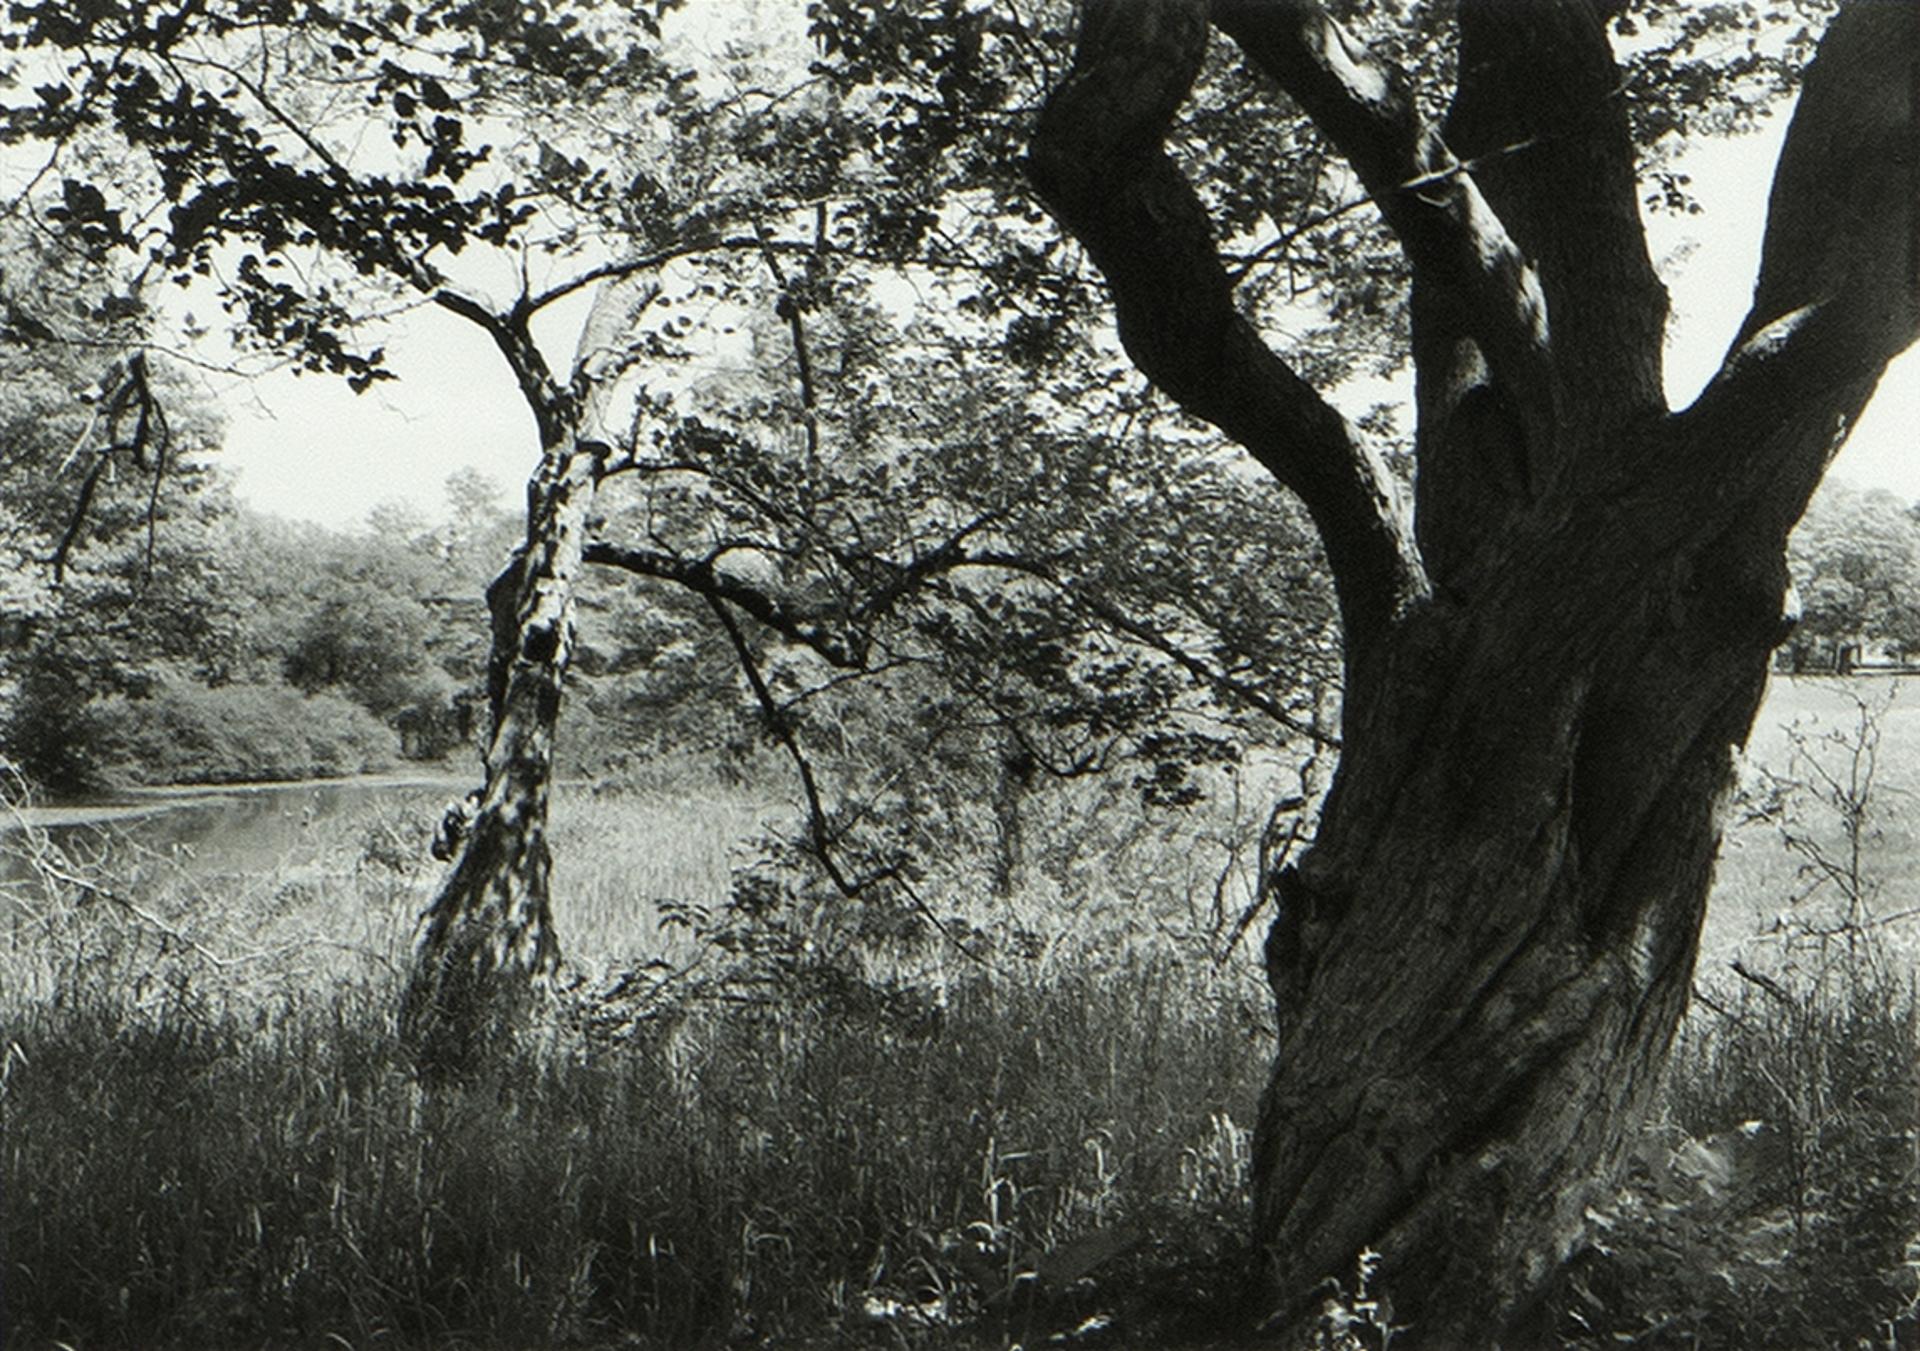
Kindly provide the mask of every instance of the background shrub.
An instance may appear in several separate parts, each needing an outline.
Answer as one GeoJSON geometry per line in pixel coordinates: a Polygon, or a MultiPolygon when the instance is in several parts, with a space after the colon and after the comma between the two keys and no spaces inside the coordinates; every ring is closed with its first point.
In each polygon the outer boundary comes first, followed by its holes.
{"type": "Polygon", "coordinates": [[[99,785],[258,781],[352,774],[391,766],[399,755],[395,733],[365,708],[331,691],[305,695],[283,684],[211,686],[171,681],[160,684],[149,696],[112,695],[82,709],[76,733],[93,781],[99,785]]]}

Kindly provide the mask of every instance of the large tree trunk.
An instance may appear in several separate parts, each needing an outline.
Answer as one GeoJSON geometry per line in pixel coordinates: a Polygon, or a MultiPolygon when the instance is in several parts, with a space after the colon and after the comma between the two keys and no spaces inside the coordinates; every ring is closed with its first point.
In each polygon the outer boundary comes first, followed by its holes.
{"type": "Polygon", "coordinates": [[[1594,568],[1588,542],[1572,536],[1542,543],[1535,572],[1468,606],[1437,605],[1394,635],[1380,690],[1354,721],[1314,848],[1282,880],[1266,958],[1279,1012],[1280,1045],[1255,1144],[1257,1231],[1270,1261],[1276,1313],[1302,1315],[1321,1276],[1345,1270],[1363,1246],[1382,1254],[1382,1282],[1421,1344],[1488,1345],[1514,1322],[1580,1237],[1584,1217],[1654,1089],[1688,992],[1733,746],[1746,735],[1764,685],[1768,653],[1782,632],[1780,540],[1712,541],[1696,552],[1625,569],[1594,568]],[[1752,549],[1745,568],[1729,547],[1752,549]]]}
{"type": "Polygon", "coordinates": [[[453,864],[421,918],[413,967],[403,997],[400,1026],[424,1071],[438,1076],[470,1068],[511,1028],[538,979],[552,974],[560,961],[551,918],[552,856],[547,836],[557,722],[574,644],[575,589],[589,538],[589,511],[616,438],[605,424],[636,319],[659,291],[644,275],[603,286],[583,330],[571,380],[565,387],[552,382],[523,322],[479,312],[516,374],[542,435],[542,459],[528,486],[526,535],[487,592],[493,639],[488,669],[490,730],[483,760],[484,777],[455,833],[453,864]]]}
{"type": "Polygon", "coordinates": [[[1313,849],[1281,878],[1267,953],[1280,1041],[1255,1140],[1256,1236],[1269,1276],[1260,1319],[1296,1325],[1370,1247],[1408,1345],[1513,1345],[1642,1119],[1687,999],[1734,749],[1749,731],[1784,623],[1785,538],[1886,363],[1920,332],[1920,6],[1885,0],[1845,8],[1811,72],[1781,161],[1754,308],[1721,372],[1689,410],[1667,411],[1659,368],[1666,302],[1639,229],[1633,155],[1600,0],[1461,0],[1460,82],[1444,132],[1426,123],[1400,73],[1367,54],[1310,0],[1092,0],[1071,73],[1053,95],[1033,139],[1034,182],[1109,281],[1128,352],[1165,391],[1233,436],[1301,496],[1325,536],[1347,630],[1343,754],[1313,849]],[[1210,22],[1283,87],[1353,166],[1409,258],[1419,415],[1415,530],[1358,435],[1274,354],[1237,310],[1198,199],[1161,144],[1202,58],[1210,22]]]}

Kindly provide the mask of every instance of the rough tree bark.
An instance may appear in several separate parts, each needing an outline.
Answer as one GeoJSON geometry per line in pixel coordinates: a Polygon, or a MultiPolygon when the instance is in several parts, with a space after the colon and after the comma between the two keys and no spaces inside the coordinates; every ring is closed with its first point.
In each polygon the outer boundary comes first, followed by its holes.
{"type": "Polygon", "coordinates": [[[552,781],[555,727],[573,647],[575,586],[588,542],[588,518],[596,487],[608,469],[616,439],[606,423],[635,322],[659,291],[651,276],[640,274],[603,285],[585,324],[569,381],[555,382],[530,336],[525,312],[499,315],[464,297],[442,292],[441,303],[486,327],[514,372],[539,428],[542,461],[528,485],[526,534],[486,593],[493,624],[489,669],[490,732],[483,759],[484,783],[469,798],[451,844],[455,861],[420,919],[414,962],[402,1000],[401,1027],[423,1069],[441,1075],[471,1066],[506,1029],[531,990],[559,964],[550,911],[551,854],[546,831],[552,781]]]}
{"type": "Polygon", "coordinates": [[[1645,252],[1621,82],[1607,41],[1608,0],[1460,0],[1460,78],[1444,128],[1425,122],[1402,74],[1366,52],[1311,0],[1088,0],[1074,64],[1036,126],[1029,170],[1043,197],[1109,281],[1124,345],[1162,390],[1233,437],[1303,499],[1323,533],[1345,620],[1348,672],[1343,755],[1313,848],[1276,882],[1280,908],[1265,949],[1280,1041],[1254,1144],[1257,1237],[1268,1264],[1262,1316],[1284,1325],[1311,1314],[1318,1286],[1371,1246],[1409,1343],[1451,1348],[1520,1339],[1546,1282],[1580,1242],[1586,1206],[1606,1185],[1654,1087],[1687,998],[1734,748],[1750,731],[1772,650],[1785,635],[1785,537],[1889,360],[1920,334],[1920,8],[1906,0],[1855,0],[1836,16],[1811,69],[1777,171],[1754,306],[1718,374],[1690,408],[1668,410],[1660,377],[1666,298],[1645,252]],[[1411,264],[1418,419],[1416,523],[1407,529],[1387,477],[1351,428],[1268,347],[1237,309],[1201,204],[1163,144],[1200,64],[1212,28],[1279,83],[1357,172],[1411,264]]]}

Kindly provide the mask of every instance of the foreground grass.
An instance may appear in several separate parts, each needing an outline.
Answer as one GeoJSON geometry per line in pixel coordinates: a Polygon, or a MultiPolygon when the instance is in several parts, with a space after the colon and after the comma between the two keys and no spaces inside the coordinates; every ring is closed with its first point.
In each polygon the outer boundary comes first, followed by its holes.
{"type": "MultiPolygon", "coordinates": [[[[1,1021],[6,1302],[18,1348],[438,1347],[1010,1346],[1094,1325],[1127,1346],[1212,1345],[1244,1293],[1247,1135],[1263,1050],[1242,987],[1144,959],[1024,983],[983,975],[933,995],[688,1008],[608,1042],[558,1018],[458,1088],[420,1090],[372,989],[218,1014],[186,1001],[158,1009],[103,995],[8,1010],[1,1021]]],[[[1561,1345],[1738,1348],[1916,1346],[1920,1212],[1920,1029],[1912,989],[1865,980],[1787,1000],[1761,993],[1696,1016],[1677,1050],[1668,1096],[1612,1204],[1594,1211],[1597,1241],[1559,1293],[1561,1345]]],[[[1379,1346],[1352,1326],[1325,1346],[1379,1346]]]]}
{"type": "MultiPolygon", "coordinates": [[[[658,935],[655,897],[717,900],[767,809],[763,796],[719,789],[576,797],[556,820],[571,867],[556,905],[586,991],[607,991],[606,971],[643,963],[645,998],[564,1003],[467,1083],[423,1092],[390,1025],[411,919],[428,889],[415,814],[381,807],[338,821],[312,851],[257,873],[187,875],[158,855],[116,879],[71,856],[9,891],[0,945],[0,1326],[10,1348],[554,1347],[868,1346],[967,1350],[1024,1345],[1212,1346],[1245,1310],[1248,1129],[1270,1045],[1265,996],[1242,964],[1213,965],[1176,907],[1129,927],[1102,905],[1049,903],[968,921],[1037,940],[978,946],[985,964],[936,944],[909,961],[830,961],[809,943],[717,979],[759,949],[690,952],[691,934],[658,935]]],[[[1554,1296],[1561,1347],[1920,1347],[1920,1036],[1911,971],[1883,928],[1832,933],[1827,908],[1739,949],[1771,985],[1717,971],[1675,1050],[1666,1096],[1611,1201],[1592,1210],[1595,1244],[1554,1296]]],[[[1383,1329],[1350,1315],[1330,1317],[1319,1346],[1383,1348],[1383,1329]]]]}
{"type": "Polygon", "coordinates": [[[1663,1107],[1647,1129],[1614,1202],[1595,1213],[1595,1245],[1569,1272],[1566,1328],[1569,1345],[1739,1348],[1912,1348],[1920,1345],[1920,1010],[1911,973],[1889,978],[1865,963],[1819,985],[1721,990],[1712,1007],[1696,1006],[1677,1043],[1663,1107]]]}
{"type": "Polygon", "coordinates": [[[942,1004],[696,1012],[617,1044],[595,1045],[561,1029],[505,1052],[491,1071],[458,1089],[422,1094],[387,1028],[386,1006],[361,994],[255,1012],[141,1011],[113,999],[13,1010],[5,1018],[6,1296],[19,1344],[96,1347],[696,1345],[801,1335],[935,1329],[967,1315],[1012,1325],[1032,1309],[1019,1272],[1148,1261],[1167,1271],[1200,1271],[1242,1223],[1245,1130],[1260,1055],[1234,1002],[1165,968],[1138,966],[1024,987],[985,979],[954,988],[942,1004]]]}

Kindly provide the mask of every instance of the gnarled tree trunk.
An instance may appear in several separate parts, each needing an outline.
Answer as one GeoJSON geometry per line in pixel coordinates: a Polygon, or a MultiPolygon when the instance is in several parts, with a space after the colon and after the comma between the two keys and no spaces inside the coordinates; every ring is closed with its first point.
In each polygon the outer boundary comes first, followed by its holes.
{"type": "Polygon", "coordinates": [[[1030,167],[1042,195],[1108,278],[1127,350],[1163,390],[1228,433],[1302,497],[1324,536],[1345,622],[1348,674],[1341,760],[1312,850],[1282,877],[1266,955],[1281,1035],[1255,1143],[1256,1233],[1270,1277],[1261,1317],[1291,1323],[1312,1312],[1318,1286],[1371,1247],[1408,1342],[1451,1348],[1515,1337],[1547,1280],[1580,1241],[1586,1207],[1606,1184],[1653,1090],[1687,998],[1734,750],[1751,728],[1773,647],[1784,637],[1785,538],[1887,362],[1920,333],[1920,7],[1900,0],[1855,0],[1835,20],[1806,83],[1778,170],[1754,307],[1721,371],[1690,409],[1668,410],[1659,365],[1667,305],[1641,235],[1632,148],[1601,0],[1461,0],[1459,82],[1445,128],[1426,124],[1400,72],[1369,55],[1309,0],[1090,0],[1073,68],[1040,118],[1030,167]],[[1406,526],[1391,484],[1359,437],[1238,314],[1201,204],[1162,144],[1200,64],[1211,25],[1286,89],[1363,181],[1410,262],[1418,404],[1416,522],[1406,526]]]}

